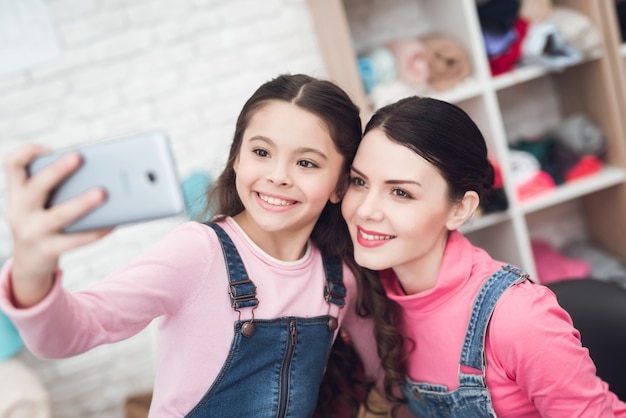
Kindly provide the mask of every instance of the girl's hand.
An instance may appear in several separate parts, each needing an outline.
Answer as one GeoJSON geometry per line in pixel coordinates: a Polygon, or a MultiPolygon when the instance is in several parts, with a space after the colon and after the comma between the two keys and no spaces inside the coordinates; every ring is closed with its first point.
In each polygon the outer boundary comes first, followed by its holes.
{"type": "Polygon", "coordinates": [[[19,307],[30,307],[45,297],[52,285],[60,257],[64,252],[93,242],[112,231],[112,228],[71,234],[63,233],[62,228],[83,216],[103,203],[106,198],[104,191],[99,189],[90,190],[71,200],[47,209],[45,205],[49,193],[64,179],[80,167],[82,159],[78,153],[70,153],[30,178],[27,173],[27,165],[38,156],[50,150],[34,144],[27,144],[16,149],[7,156],[5,163],[7,184],[8,220],[13,238],[13,266],[11,275],[14,304],[19,307]]]}

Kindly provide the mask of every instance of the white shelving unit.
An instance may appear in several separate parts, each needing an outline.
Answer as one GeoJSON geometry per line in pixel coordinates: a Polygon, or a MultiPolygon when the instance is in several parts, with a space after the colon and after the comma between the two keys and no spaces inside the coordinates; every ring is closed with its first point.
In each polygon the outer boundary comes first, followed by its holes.
{"type": "Polygon", "coordinates": [[[561,72],[552,72],[537,66],[519,68],[495,77],[491,75],[474,0],[308,0],[330,77],[346,89],[363,111],[363,120],[368,120],[373,110],[373,102],[365,92],[358,72],[357,57],[368,47],[379,45],[396,37],[435,32],[453,35],[465,48],[471,58],[472,72],[470,77],[456,88],[435,94],[421,93],[457,104],[471,115],[485,136],[490,153],[498,162],[502,171],[509,208],[505,211],[477,217],[463,226],[462,231],[473,242],[489,251],[495,258],[516,264],[536,277],[536,269],[531,244],[534,232],[571,218],[572,225],[576,225],[576,236],[583,236],[592,243],[626,260],[626,120],[626,45],[620,41],[613,0],[554,0],[554,5],[572,8],[588,16],[604,37],[604,47],[601,53],[561,72]],[[519,135],[536,133],[555,126],[566,117],[583,112],[601,128],[607,139],[608,149],[603,170],[598,174],[558,186],[554,190],[520,203],[515,200],[516,192],[510,181],[509,142],[519,135]]]}

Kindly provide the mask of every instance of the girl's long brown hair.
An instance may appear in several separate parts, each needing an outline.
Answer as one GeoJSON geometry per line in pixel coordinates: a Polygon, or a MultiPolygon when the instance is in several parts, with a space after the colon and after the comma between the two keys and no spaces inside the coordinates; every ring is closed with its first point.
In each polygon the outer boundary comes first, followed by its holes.
{"type": "MultiPolygon", "coordinates": [[[[272,101],[286,101],[314,114],[324,121],[337,150],[345,158],[338,190],[346,190],[349,170],[362,136],[362,126],[358,108],[344,91],[334,83],[302,74],[283,74],[265,83],[257,89],[244,105],[237,120],[233,139],[225,168],[207,193],[207,206],[201,218],[206,219],[209,213],[218,214],[212,220],[219,220],[229,216],[234,216],[243,211],[244,207],[236,191],[234,164],[240,151],[244,133],[253,115],[261,108],[272,101]]],[[[345,392],[337,391],[336,386],[351,387],[358,384],[357,380],[348,382],[346,380],[355,377],[354,371],[359,365],[358,356],[350,351],[348,362],[346,355],[350,347],[345,344],[340,335],[336,340],[327,365],[327,370],[319,392],[318,408],[316,414],[321,417],[346,416],[337,414],[338,404],[344,398],[345,392]]],[[[353,248],[348,229],[342,216],[340,203],[334,204],[329,201],[324,208],[312,231],[311,240],[319,249],[322,254],[328,256],[339,256],[360,281],[361,270],[354,261],[353,248]]],[[[355,416],[358,409],[358,400],[350,395],[346,401],[349,406],[351,416],[355,416]]]]}

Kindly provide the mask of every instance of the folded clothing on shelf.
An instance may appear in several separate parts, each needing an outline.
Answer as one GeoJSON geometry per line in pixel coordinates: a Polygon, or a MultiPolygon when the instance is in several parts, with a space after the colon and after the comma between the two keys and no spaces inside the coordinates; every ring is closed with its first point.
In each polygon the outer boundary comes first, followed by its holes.
{"type": "Polygon", "coordinates": [[[416,87],[420,87],[427,86],[430,74],[428,59],[426,53],[425,44],[419,39],[396,39],[389,43],[387,46],[392,53],[395,60],[397,72],[397,78],[402,81],[416,87]]]}
{"type": "Polygon", "coordinates": [[[595,245],[585,242],[571,242],[563,246],[562,251],[567,256],[588,261],[592,266],[590,274],[594,279],[617,282],[626,286],[626,265],[615,256],[601,249],[595,245]]]}
{"type": "Polygon", "coordinates": [[[510,153],[512,182],[515,188],[517,201],[523,202],[554,189],[555,183],[549,174],[542,170],[539,160],[530,152],[522,150],[511,149],[510,153]]]}
{"type": "Polygon", "coordinates": [[[561,33],[558,26],[554,22],[548,21],[543,21],[529,26],[526,36],[522,43],[521,55],[523,64],[528,65],[537,65],[554,70],[560,70],[564,68],[578,63],[582,61],[583,55],[581,51],[566,42],[561,33]]]}
{"type": "Polygon", "coordinates": [[[537,271],[538,281],[543,284],[547,284],[562,280],[581,279],[589,277],[592,269],[591,263],[585,260],[567,256],[546,241],[536,239],[532,239],[531,245],[537,271]]]}
{"type": "Polygon", "coordinates": [[[391,49],[384,47],[378,47],[359,57],[358,60],[358,68],[363,85],[366,93],[371,92],[378,84],[390,81],[395,80],[397,75],[396,60],[391,49]]]}
{"type": "Polygon", "coordinates": [[[546,19],[558,26],[559,32],[565,43],[571,46],[581,52],[584,57],[591,56],[597,53],[602,49],[602,37],[599,31],[587,16],[580,12],[572,8],[559,6],[554,6],[546,19]]]}
{"type": "Polygon", "coordinates": [[[440,34],[433,33],[424,35],[419,38],[425,47],[425,51],[429,72],[428,83],[430,88],[435,91],[443,91],[451,89],[470,76],[472,68],[470,57],[462,44],[451,36],[446,34],[440,34]]]}

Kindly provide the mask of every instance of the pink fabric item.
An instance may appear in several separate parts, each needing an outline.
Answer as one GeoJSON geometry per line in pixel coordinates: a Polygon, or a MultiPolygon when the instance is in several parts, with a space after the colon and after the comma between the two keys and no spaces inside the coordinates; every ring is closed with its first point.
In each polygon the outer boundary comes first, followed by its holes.
{"type": "Polygon", "coordinates": [[[536,265],[539,283],[546,284],[568,279],[582,279],[588,277],[591,272],[592,266],[590,262],[566,256],[557,250],[547,242],[540,240],[532,240],[531,245],[536,265]]]}
{"type": "Polygon", "coordinates": [[[395,58],[398,79],[416,87],[421,87],[427,84],[429,77],[429,68],[424,45],[419,39],[397,39],[386,45],[393,54],[395,58]]]}
{"type": "Polygon", "coordinates": [[[592,155],[585,155],[580,158],[577,164],[568,171],[565,178],[567,183],[569,182],[598,173],[602,168],[603,164],[601,160],[596,156],[592,155]]]}
{"type": "Polygon", "coordinates": [[[554,181],[550,175],[544,171],[538,171],[531,179],[516,186],[516,193],[518,202],[525,202],[537,196],[552,190],[556,188],[554,181]]]}

